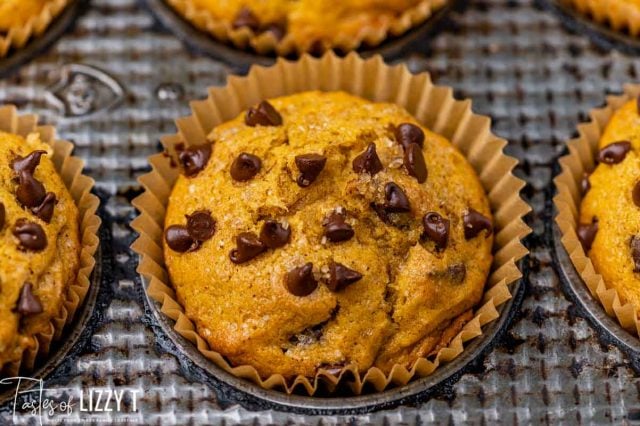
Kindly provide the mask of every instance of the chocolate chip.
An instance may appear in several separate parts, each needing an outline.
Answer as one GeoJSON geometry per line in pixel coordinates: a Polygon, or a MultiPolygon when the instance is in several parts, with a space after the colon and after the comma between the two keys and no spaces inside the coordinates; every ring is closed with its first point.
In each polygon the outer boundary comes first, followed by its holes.
{"type": "Polygon", "coordinates": [[[230,258],[233,263],[240,264],[248,261],[256,257],[266,250],[266,245],[261,241],[258,238],[254,233],[248,232],[242,232],[236,238],[236,242],[237,248],[232,250],[230,253],[230,258]]]}
{"type": "Polygon", "coordinates": [[[254,155],[246,153],[241,153],[233,162],[230,169],[230,173],[233,179],[237,181],[247,181],[251,179],[260,171],[262,163],[260,158],[254,155]]]}
{"type": "Polygon", "coordinates": [[[251,107],[247,112],[245,118],[245,123],[249,126],[253,127],[257,125],[266,126],[277,126],[281,125],[283,121],[281,116],[277,110],[267,101],[263,101],[259,103],[257,107],[251,107]]]}
{"type": "Polygon", "coordinates": [[[423,130],[419,127],[413,124],[409,123],[402,123],[396,127],[394,132],[395,136],[397,142],[401,144],[405,150],[412,144],[417,144],[421,149],[424,143],[425,137],[423,130]]]}
{"type": "Polygon", "coordinates": [[[197,211],[190,215],[187,215],[187,222],[186,227],[189,235],[195,240],[199,242],[204,242],[210,239],[214,234],[216,230],[216,221],[211,216],[211,212],[202,210],[203,211],[197,211]]]}
{"type": "Polygon", "coordinates": [[[396,213],[404,212],[408,212],[411,210],[410,203],[405,193],[401,187],[393,182],[390,182],[385,185],[385,202],[384,207],[387,212],[396,213]]]}
{"type": "Polygon", "coordinates": [[[630,241],[630,245],[632,258],[634,263],[634,272],[640,272],[640,236],[633,236],[630,241]]]}
{"type": "Polygon", "coordinates": [[[237,14],[232,24],[234,29],[238,29],[243,27],[247,27],[256,32],[260,27],[260,23],[258,18],[250,9],[246,7],[242,7],[237,14]]]}
{"type": "Polygon", "coordinates": [[[349,240],[353,237],[355,233],[351,225],[345,222],[345,216],[337,213],[332,213],[327,218],[324,224],[324,235],[330,242],[341,242],[349,240]]]}
{"type": "Polygon", "coordinates": [[[14,160],[11,165],[13,170],[18,173],[25,172],[32,175],[35,171],[39,164],[42,156],[47,154],[47,152],[43,150],[39,150],[32,152],[25,157],[17,156],[14,160]]]}
{"type": "Polygon", "coordinates": [[[356,271],[349,268],[342,264],[333,261],[329,266],[329,278],[326,284],[329,289],[334,292],[340,291],[349,285],[355,283],[363,278],[362,274],[361,274],[356,271]]]}
{"type": "Polygon", "coordinates": [[[404,165],[410,175],[416,178],[419,183],[423,183],[426,181],[428,173],[422,150],[418,144],[412,143],[405,149],[404,156],[404,165]]]}
{"type": "Polygon", "coordinates": [[[19,174],[19,182],[16,191],[16,197],[22,205],[28,208],[34,208],[40,205],[43,201],[46,195],[46,191],[44,185],[39,181],[30,173],[26,171],[21,171],[19,174]]]}
{"type": "Polygon", "coordinates": [[[589,174],[585,172],[584,174],[583,172],[583,177],[581,181],[581,187],[582,193],[583,195],[587,193],[590,189],[591,187],[589,179],[589,174]]]}
{"type": "Polygon", "coordinates": [[[594,217],[591,224],[579,224],[577,230],[578,238],[586,254],[590,250],[595,238],[598,231],[598,219],[594,217]]]}
{"type": "Polygon", "coordinates": [[[276,220],[269,219],[264,222],[260,234],[260,241],[269,248],[273,249],[281,247],[287,244],[290,240],[291,230],[289,226],[284,226],[276,220]]]}
{"type": "Polygon", "coordinates": [[[447,268],[447,274],[451,282],[455,284],[460,284],[465,280],[466,274],[466,268],[465,264],[461,263],[457,263],[452,265],[447,268]]]}
{"type": "Polygon", "coordinates": [[[23,286],[21,290],[16,309],[17,312],[22,315],[30,315],[37,314],[43,312],[43,308],[40,301],[33,293],[32,288],[32,284],[27,282],[23,286]]]}
{"type": "Polygon", "coordinates": [[[186,227],[181,225],[170,225],[165,232],[165,239],[170,249],[179,253],[183,253],[197,250],[201,246],[190,234],[186,227]]]}
{"type": "Polygon", "coordinates": [[[323,155],[311,153],[312,154],[306,154],[295,156],[295,164],[301,173],[297,179],[297,184],[301,187],[307,187],[314,182],[326,164],[327,158],[323,155]]]}
{"type": "Polygon", "coordinates": [[[39,224],[31,222],[23,218],[19,218],[14,225],[13,234],[19,241],[21,250],[40,251],[47,247],[47,240],[46,235],[43,229],[39,224]]]}
{"type": "Polygon", "coordinates": [[[4,227],[4,226],[6,218],[6,210],[4,204],[0,202],[0,232],[4,227]]]}
{"type": "Polygon", "coordinates": [[[635,185],[632,192],[632,197],[633,201],[636,206],[640,207],[640,181],[637,181],[635,185]]]}
{"type": "Polygon", "coordinates": [[[180,163],[181,163],[185,176],[192,177],[196,175],[200,172],[205,169],[211,156],[212,148],[211,144],[194,146],[181,150],[178,155],[180,163]]]}
{"type": "Polygon", "coordinates": [[[318,284],[313,274],[313,263],[307,263],[304,265],[293,269],[287,273],[285,282],[287,288],[290,293],[296,296],[301,297],[309,295],[317,288],[318,284]]]}
{"type": "Polygon", "coordinates": [[[450,226],[450,222],[448,219],[444,219],[441,215],[435,212],[428,212],[423,218],[424,236],[435,242],[437,248],[441,250],[447,248],[450,226]]]}
{"type": "Polygon", "coordinates": [[[44,199],[40,205],[36,207],[31,209],[32,213],[37,217],[47,223],[50,223],[53,216],[55,206],[57,202],[56,194],[50,192],[46,194],[44,199]]]}
{"type": "Polygon", "coordinates": [[[492,225],[491,220],[477,211],[471,208],[469,208],[468,212],[463,216],[464,230],[465,239],[469,240],[476,237],[482,230],[487,230],[486,236],[491,235],[492,231],[492,225]]]}
{"type": "Polygon", "coordinates": [[[623,161],[631,148],[631,143],[627,141],[620,141],[608,145],[600,150],[597,158],[599,162],[610,165],[619,163],[623,161]]]}
{"type": "Polygon", "coordinates": [[[383,166],[378,156],[376,151],[376,147],[375,143],[370,143],[364,152],[359,155],[353,160],[352,164],[353,170],[357,173],[368,173],[372,176],[383,170],[383,166]]]}

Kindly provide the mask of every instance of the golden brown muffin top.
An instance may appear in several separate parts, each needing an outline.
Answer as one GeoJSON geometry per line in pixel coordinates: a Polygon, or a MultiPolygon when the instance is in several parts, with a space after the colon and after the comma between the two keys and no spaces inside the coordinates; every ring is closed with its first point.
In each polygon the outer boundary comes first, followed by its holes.
{"type": "Polygon", "coordinates": [[[0,30],[7,30],[13,27],[18,27],[23,25],[31,18],[40,14],[46,4],[51,2],[51,0],[0,0],[0,30]]]}
{"type": "Polygon", "coordinates": [[[26,139],[17,135],[0,132],[0,371],[5,363],[20,359],[24,349],[34,344],[33,334],[49,332],[51,319],[58,317],[69,285],[75,281],[79,260],[78,211],[71,196],[57,172],[51,159],[52,151],[50,146],[41,142],[37,133],[30,134],[26,139]]]}
{"type": "Polygon", "coordinates": [[[308,92],[265,101],[233,120],[216,127],[209,136],[212,146],[190,148],[180,152],[183,171],[172,190],[165,219],[165,260],[179,299],[186,313],[212,348],[226,356],[234,365],[251,364],[263,375],[273,374],[313,376],[319,367],[334,367],[354,363],[362,371],[374,365],[388,372],[394,363],[409,364],[432,351],[451,322],[479,302],[492,260],[491,212],[481,184],[468,162],[447,140],[420,126],[410,114],[394,104],[374,103],[340,92],[308,92]]]}

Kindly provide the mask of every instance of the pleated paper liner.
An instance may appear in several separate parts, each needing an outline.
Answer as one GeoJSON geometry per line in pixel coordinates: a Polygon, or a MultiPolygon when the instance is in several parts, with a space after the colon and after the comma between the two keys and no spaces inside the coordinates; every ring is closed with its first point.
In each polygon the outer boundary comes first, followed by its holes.
{"type": "Polygon", "coordinates": [[[320,370],[314,378],[300,377],[288,381],[281,375],[262,377],[249,365],[231,366],[221,354],[211,349],[199,335],[193,322],[185,315],[183,307],[178,303],[164,264],[162,240],[166,205],[179,171],[171,166],[171,160],[160,153],[149,158],[153,171],[139,180],[146,191],[132,203],[142,212],[131,225],[141,235],[132,247],[140,256],[139,272],[147,279],[149,296],[161,305],[161,312],[174,320],[177,333],[191,341],[206,358],[233,375],[249,380],[266,389],[276,388],[291,393],[300,386],[312,396],[320,385],[331,391],[339,386],[349,386],[352,393],[360,394],[367,383],[379,392],[391,385],[402,386],[413,378],[426,376],[464,351],[465,342],[483,335],[482,327],[499,316],[497,307],[513,297],[508,286],[522,276],[515,263],[529,252],[520,241],[531,231],[522,219],[531,209],[518,195],[525,183],[511,174],[518,161],[503,154],[503,149],[507,142],[494,136],[490,131],[490,118],[473,114],[470,101],[458,101],[453,98],[452,88],[433,86],[427,73],[413,75],[402,65],[391,67],[385,64],[379,56],[365,60],[353,53],[342,59],[331,53],[318,60],[306,55],[295,63],[280,59],[273,67],[253,67],[247,77],[230,77],[226,87],[210,87],[208,99],[191,103],[193,115],[175,120],[180,133],[162,138],[163,145],[173,154],[176,143],[183,142],[188,146],[205,143],[207,134],[217,125],[235,117],[244,110],[262,100],[309,90],[335,91],[340,90],[374,101],[395,103],[405,108],[428,128],[446,137],[464,153],[477,172],[490,200],[495,222],[494,260],[482,302],[474,312],[473,317],[433,359],[420,358],[410,369],[395,364],[388,376],[376,367],[359,373],[352,365],[342,368],[339,372],[320,370]]]}
{"type": "MultiPolygon", "coordinates": [[[[200,30],[208,33],[218,40],[229,43],[240,49],[251,48],[261,55],[275,53],[280,56],[286,56],[292,54],[301,54],[312,49],[312,41],[307,45],[298,45],[291,35],[287,34],[280,40],[270,32],[257,33],[246,27],[236,28],[230,23],[219,20],[209,11],[198,7],[193,0],[165,0],[176,11],[200,30]]],[[[377,26],[361,27],[357,35],[351,34],[337,37],[333,45],[324,47],[328,49],[335,49],[345,52],[353,51],[364,45],[371,47],[379,45],[390,37],[397,37],[424,22],[446,4],[448,0],[422,0],[419,4],[407,10],[395,19],[385,24],[377,26]]]]}
{"type": "Polygon", "coordinates": [[[25,137],[32,133],[38,133],[42,142],[51,146],[53,150],[52,161],[78,208],[79,214],[80,239],[81,247],[79,267],[75,283],[68,286],[65,300],[57,317],[51,319],[49,329],[45,332],[31,336],[33,345],[24,351],[20,360],[4,365],[0,372],[4,376],[14,376],[21,372],[27,372],[33,370],[35,363],[48,355],[51,343],[62,338],[65,326],[72,321],[78,308],[82,303],[89,289],[90,277],[95,265],[95,254],[99,244],[98,232],[102,221],[96,213],[99,206],[99,198],[89,193],[94,185],[94,180],[82,174],[84,163],[81,159],[72,156],[73,145],[69,142],[56,139],[55,130],[52,126],[38,126],[37,115],[19,115],[14,105],[0,106],[0,130],[25,137]]]}
{"type": "Polygon", "coordinates": [[[563,3],[569,6],[599,23],[608,25],[616,31],[628,31],[630,35],[636,37],[640,35],[640,9],[637,5],[633,6],[628,0],[559,0],[563,3]]]}
{"type": "Polygon", "coordinates": [[[591,121],[578,126],[579,137],[568,142],[569,154],[559,160],[562,171],[554,180],[557,190],[557,195],[553,198],[558,213],[555,220],[562,234],[561,242],[568,254],[576,270],[593,296],[600,302],[608,315],[616,319],[622,327],[636,336],[640,335],[640,326],[636,310],[632,304],[625,301],[614,288],[609,288],[583,249],[577,235],[577,229],[582,198],[581,181],[585,173],[591,173],[595,168],[599,142],[608,123],[615,112],[628,101],[636,99],[640,96],[640,85],[627,85],[622,96],[612,96],[607,98],[607,105],[603,108],[592,110],[590,114],[591,121]]]}
{"type": "Polygon", "coordinates": [[[18,49],[24,47],[32,37],[36,37],[42,34],[56,17],[62,12],[69,2],[69,0],[50,0],[45,3],[40,13],[28,19],[26,23],[20,25],[16,25],[8,29],[4,34],[0,35],[0,58],[6,57],[11,48],[18,49]]]}

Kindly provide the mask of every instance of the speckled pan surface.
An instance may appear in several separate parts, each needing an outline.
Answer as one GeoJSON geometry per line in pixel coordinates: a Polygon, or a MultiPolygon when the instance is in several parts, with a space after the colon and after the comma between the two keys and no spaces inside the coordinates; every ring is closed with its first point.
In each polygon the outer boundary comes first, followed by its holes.
{"type": "MultiPolygon", "coordinates": [[[[205,97],[204,87],[223,83],[230,68],[221,63],[187,51],[176,37],[162,29],[136,0],[93,0],[89,12],[81,16],[72,31],[61,38],[50,50],[0,82],[0,101],[39,113],[43,119],[56,125],[60,135],[77,143],[76,155],[83,157],[103,199],[104,236],[102,255],[102,285],[92,320],[85,333],[45,384],[52,397],[91,388],[138,391],[137,413],[106,412],[93,416],[108,423],[127,418],[131,424],[351,424],[355,425],[418,424],[556,424],[619,424],[640,418],[639,356],[621,351],[605,331],[594,327],[564,295],[552,256],[551,199],[555,161],[578,124],[594,106],[602,105],[607,93],[620,92],[623,83],[639,80],[640,61],[617,50],[605,51],[595,47],[587,36],[569,33],[555,15],[534,5],[534,0],[473,0],[465,11],[450,13],[446,29],[406,59],[413,70],[429,70],[437,84],[453,86],[459,96],[473,98],[475,112],[493,116],[495,133],[511,141],[506,153],[523,160],[516,173],[530,183],[523,196],[535,207],[530,219],[535,234],[529,239],[532,255],[525,269],[525,294],[521,312],[490,352],[470,364],[463,375],[425,398],[397,408],[380,407],[371,413],[323,417],[273,410],[272,404],[252,402],[202,374],[164,334],[147,305],[135,270],[136,260],[128,248],[134,236],[126,224],[136,215],[129,202],[139,192],[135,179],[147,169],[146,156],[157,151],[159,136],[173,131],[173,118],[189,113],[186,100],[205,97]]],[[[0,405],[0,424],[37,424],[30,414],[12,418],[12,403],[0,405]]],[[[65,420],[82,424],[90,422],[78,406],[65,420]]]]}

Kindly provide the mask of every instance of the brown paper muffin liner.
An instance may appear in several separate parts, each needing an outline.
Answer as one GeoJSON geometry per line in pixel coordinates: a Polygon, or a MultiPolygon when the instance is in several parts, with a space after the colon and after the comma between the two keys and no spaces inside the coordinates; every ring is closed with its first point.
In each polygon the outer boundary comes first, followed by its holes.
{"type": "Polygon", "coordinates": [[[589,16],[597,22],[607,24],[617,31],[628,31],[631,35],[636,36],[640,35],[640,7],[629,4],[627,1],[621,0],[561,0],[565,3],[577,10],[581,13],[589,16]]]}
{"type": "MultiPolygon", "coordinates": [[[[221,21],[214,17],[212,13],[199,7],[191,0],[166,0],[175,10],[200,30],[208,33],[219,40],[230,43],[241,49],[251,48],[260,54],[267,54],[275,52],[278,56],[284,56],[294,53],[301,54],[310,50],[312,46],[300,46],[288,34],[280,40],[270,32],[257,33],[246,27],[234,29],[231,23],[221,21]]],[[[389,37],[402,35],[414,27],[424,22],[446,4],[448,0],[423,0],[417,5],[407,10],[387,25],[361,27],[358,35],[346,35],[338,39],[335,45],[324,47],[332,49],[338,49],[344,52],[354,51],[363,45],[372,47],[380,44],[389,37]]]]}
{"type": "Polygon", "coordinates": [[[628,101],[636,99],[640,96],[640,85],[627,85],[624,90],[624,94],[620,96],[611,96],[607,98],[607,105],[603,108],[595,109],[590,112],[591,121],[578,126],[579,137],[568,142],[569,154],[559,160],[562,171],[554,180],[557,190],[557,195],[553,198],[557,211],[556,222],[561,231],[562,237],[561,241],[577,271],[593,296],[600,302],[609,316],[616,318],[623,328],[635,335],[640,336],[640,323],[638,319],[637,311],[632,304],[623,299],[614,288],[609,288],[601,275],[597,273],[592,262],[583,249],[577,235],[577,229],[582,198],[581,183],[584,173],[591,173],[595,168],[599,142],[604,131],[613,114],[628,101]]]}
{"type": "Polygon", "coordinates": [[[173,154],[176,143],[183,142],[188,146],[205,143],[206,135],[217,125],[231,119],[261,100],[311,90],[335,91],[340,90],[377,102],[391,102],[402,106],[427,127],[447,138],[464,153],[477,172],[490,200],[495,222],[494,260],[483,299],[470,320],[432,359],[419,358],[410,369],[396,364],[388,375],[376,367],[360,373],[352,366],[343,367],[339,372],[320,370],[314,378],[298,377],[289,381],[280,375],[261,377],[251,365],[231,366],[223,356],[209,347],[176,299],[164,262],[162,241],[166,205],[179,171],[171,166],[171,159],[160,153],[149,158],[153,171],[139,179],[146,192],[132,202],[142,212],[131,225],[140,235],[132,247],[140,256],[139,272],[147,279],[147,294],[161,305],[161,312],[174,320],[176,332],[193,343],[204,356],[229,373],[249,380],[264,388],[276,388],[291,393],[300,385],[312,396],[321,383],[330,391],[340,384],[350,386],[352,393],[360,394],[367,383],[380,391],[391,385],[404,385],[414,377],[427,376],[443,363],[452,360],[464,350],[464,343],[483,334],[482,327],[499,316],[497,308],[512,297],[508,286],[522,276],[515,263],[529,252],[520,241],[531,231],[521,218],[531,210],[518,194],[525,184],[511,173],[518,161],[503,154],[503,148],[507,142],[494,136],[490,130],[490,118],[473,114],[470,100],[458,101],[453,98],[452,88],[433,86],[427,73],[412,75],[404,65],[387,66],[379,55],[365,61],[353,52],[342,60],[331,53],[318,60],[306,55],[296,63],[280,59],[273,67],[253,67],[247,77],[230,77],[226,87],[209,87],[207,99],[190,103],[193,115],[175,120],[180,133],[162,138],[162,144],[173,154]]]}
{"type": "Polygon", "coordinates": [[[69,0],[50,0],[44,5],[42,10],[39,14],[32,17],[23,24],[17,24],[5,31],[0,37],[0,58],[5,57],[9,52],[11,48],[23,48],[31,38],[41,35],[55,18],[62,12],[69,2],[69,0]]]}
{"type": "Polygon", "coordinates": [[[99,244],[98,232],[102,221],[96,213],[100,202],[98,197],[89,193],[94,185],[94,180],[82,174],[84,163],[81,159],[72,156],[73,145],[69,142],[56,139],[55,130],[53,126],[39,126],[37,115],[19,115],[15,106],[11,105],[0,106],[0,131],[26,136],[31,133],[38,132],[43,142],[49,144],[53,150],[53,163],[79,209],[80,242],[81,246],[79,267],[75,284],[68,285],[66,299],[60,309],[59,315],[51,320],[48,331],[32,336],[32,345],[24,350],[21,359],[4,365],[0,372],[4,376],[16,375],[20,371],[25,372],[32,371],[37,360],[48,355],[51,343],[61,338],[65,326],[73,320],[76,311],[83,301],[91,284],[90,277],[95,265],[95,254],[99,244]]]}

